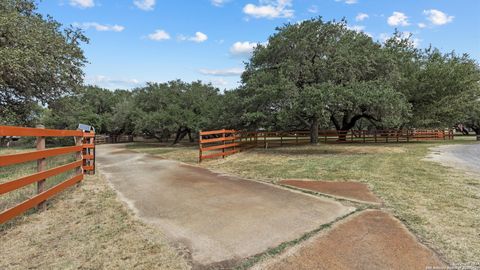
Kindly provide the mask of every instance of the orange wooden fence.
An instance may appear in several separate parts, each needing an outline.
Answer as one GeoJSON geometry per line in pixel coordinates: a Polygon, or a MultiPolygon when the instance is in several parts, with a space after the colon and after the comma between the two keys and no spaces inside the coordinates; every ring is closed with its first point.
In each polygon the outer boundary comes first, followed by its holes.
{"type": "Polygon", "coordinates": [[[199,131],[199,163],[204,159],[218,157],[224,157],[238,152],[240,145],[238,141],[237,131],[233,130],[229,130],[221,129],[223,130],[205,131],[199,131]],[[214,151],[215,149],[216,153],[212,153],[204,154],[206,152],[214,151]]]}
{"type": "Polygon", "coordinates": [[[0,167],[8,166],[31,161],[37,161],[37,173],[4,183],[0,183],[0,195],[5,194],[35,183],[37,184],[37,194],[23,202],[0,213],[0,224],[1,224],[19,215],[31,208],[36,207],[40,209],[44,209],[46,200],[51,197],[69,187],[83,180],[83,173],[89,174],[94,173],[95,167],[94,160],[95,156],[94,133],[89,133],[78,130],[58,130],[39,128],[32,128],[8,126],[0,126],[0,136],[16,136],[37,137],[36,144],[37,151],[22,153],[4,155],[0,155],[0,167]],[[75,146],[62,147],[49,149],[45,149],[45,137],[75,137],[75,146]],[[75,160],[76,161],[46,170],[46,158],[75,153],[75,160]],[[76,171],[74,176],[46,190],[45,185],[46,179],[74,169],[76,171]]]}
{"type": "MultiPolygon", "coordinates": [[[[204,159],[219,157],[223,157],[251,148],[260,147],[265,148],[292,145],[308,144],[310,141],[310,131],[287,131],[271,132],[263,131],[245,132],[233,130],[224,130],[204,131],[200,131],[199,136],[199,163],[204,159]]],[[[374,130],[370,131],[366,130],[351,130],[347,131],[329,130],[320,130],[318,134],[320,143],[381,143],[408,142],[432,140],[454,140],[454,134],[453,130],[374,130]]]]}

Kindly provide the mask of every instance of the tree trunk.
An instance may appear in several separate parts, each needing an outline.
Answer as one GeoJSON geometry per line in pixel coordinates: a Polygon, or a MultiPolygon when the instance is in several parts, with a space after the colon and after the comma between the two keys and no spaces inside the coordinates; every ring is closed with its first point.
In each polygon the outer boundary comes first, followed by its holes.
{"type": "Polygon", "coordinates": [[[182,132],[182,128],[178,128],[175,139],[173,143],[173,144],[177,144],[179,142],[181,133],[182,132]]]}
{"type": "Polygon", "coordinates": [[[310,143],[313,144],[317,144],[318,142],[319,124],[318,118],[316,117],[314,117],[311,122],[310,129],[310,143]]]}
{"type": "Polygon", "coordinates": [[[479,141],[480,141],[480,127],[478,128],[472,128],[476,134],[476,140],[479,141]]]}
{"type": "Polygon", "coordinates": [[[346,112],[345,111],[342,121],[341,126],[339,122],[333,115],[333,113],[330,118],[336,129],[338,134],[338,141],[339,141],[343,142],[347,140],[347,137],[348,131],[355,127],[356,123],[362,118],[366,118],[370,120],[374,120],[375,118],[371,116],[364,114],[354,115],[354,116],[350,118],[350,113],[346,112]]]}
{"type": "Polygon", "coordinates": [[[191,133],[191,129],[188,129],[187,132],[188,132],[189,142],[193,143],[194,141],[194,140],[191,133]]]}
{"type": "Polygon", "coordinates": [[[177,134],[174,142],[173,143],[173,144],[177,144],[179,142],[188,134],[190,138],[190,142],[192,140],[191,138],[190,129],[186,128],[179,128],[177,132],[177,134]]]}
{"type": "Polygon", "coordinates": [[[7,140],[6,136],[2,136],[1,138],[0,136],[0,146],[5,146],[7,141],[7,140]]]}

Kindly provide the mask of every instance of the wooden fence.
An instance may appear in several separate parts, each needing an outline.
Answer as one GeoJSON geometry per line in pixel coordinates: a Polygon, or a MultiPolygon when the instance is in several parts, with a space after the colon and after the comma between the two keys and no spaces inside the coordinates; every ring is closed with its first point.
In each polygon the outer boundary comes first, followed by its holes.
{"type": "Polygon", "coordinates": [[[133,142],[134,140],[134,136],[132,135],[96,135],[95,138],[95,144],[103,144],[118,143],[122,143],[133,142]]]}
{"type": "MultiPolygon", "coordinates": [[[[224,157],[247,149],[259,147],[264,148],[306,144],[310,143],[310,131],[289,131],[269,132],[265,131],[245,132],[233,130],[224,130],[204,131],[200,131],[199,136],[199,163],[204,159],[219,157],[224,157]]],[[[351,130],[347,131],[327,130],[320,130],[318,136],[319,143],[395,143],[434,140],[454,140],[454,130],[351,130]]]]}
{"type": "Polygon", "coordinates": [[[240,145],[238,141],[239,137],[236,130],[229,130],[221,129],[223,130],[205,131],[199,131],[199,163],[204,159],[218,157],[224,157],[238,152],[240,145]],[[209,151],[216,151],[216,153],[210,153],[204,156],[204,153],[209,151]]]}
{"type": "Polygon", "coordinates": [[[36,183],[37,187],[37,194],[34,196],[0,213],[0,224],[5,222],[23,213],[31,208],[36,207],[40,209],[44,209],[46,200],[67,188],[83,180],[84,174],[92,174],[95,170],[95,163],[94,165],[95,154],[94,133],[89,133],[78,130],[57,130],[40,128],[31,128],[7,126],[0,126],[0,136],[36,137],[36,151],[4,155],[0,155],[0,167],[8,166],[33,161],[37,161],[37,173],[4,183],[0,183],[0,195],[8,193],[24,187],[28,185],[36,183]],[[49,149],[45,148],[46,137],[74,137],[76,145],[49,149]],[[75,161],[56,167],[50,169],[46,169],[46,159],[64,154],[75,154],[75,161]],[[45,185],[46,179],[72,170],[76,173],[74,176],[46,190],[45,185]]]}

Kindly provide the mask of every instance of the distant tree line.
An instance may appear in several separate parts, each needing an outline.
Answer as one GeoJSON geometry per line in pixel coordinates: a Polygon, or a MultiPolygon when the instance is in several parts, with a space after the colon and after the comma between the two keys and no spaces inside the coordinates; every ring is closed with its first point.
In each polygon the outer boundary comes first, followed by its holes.
{"type": "Polygon", "coordinates": [[[170,139],[177,142],[184,138],[192,140],[198,130],[233,128],[241,130],[310,130],[312,144],[318,142],[318,129],[350,130],[354,128],[371,129],[433,128],[450,127],[462,123],[480,135],[480,69],[478,63],[466,54],[444,53],[432,47],[425,49],[415,48],[411,39],[397,32],[385,42],[376,41],[364,33],[350,30],[346,21],[324,21],[318,18],[279,27],[266,44],[258,45],[247,63],[239,88],[222,92],[214,86],[198,81],[189,83],[178,80],[162,83],[151,83],[130,91],[120,90],[111,91],[94,86],[83,86],[82,69],[86,61],[79,44],[88,41],[79,29],[62,28],[60,24],[35,12],[36,6],[32,0],[7,0],[0,3],[0,124],[32,125],[41,122],[48,127],[73,129],[80,123],[93,125],[98,133],[114,135],[127,134],[145,135],[163,141],[170,139]]]}

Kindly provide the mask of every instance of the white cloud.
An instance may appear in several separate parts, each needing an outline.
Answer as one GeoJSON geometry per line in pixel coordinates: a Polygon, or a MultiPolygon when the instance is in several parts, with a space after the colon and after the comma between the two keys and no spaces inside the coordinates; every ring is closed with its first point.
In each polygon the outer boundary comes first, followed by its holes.
{"type": "Polygon", "coordinates": [[[180,41],[190,41],[200,43],[206,41],[208,38],[209,37],[205,34],[201,32],[196,32],[194,36],[188,37],[190,36],[181,35],[181,34],[177,36],[177,40],[180,41]]]}
{"type": "Polygon", "coordinates": [[[165,31],[160,29],[156,29],[154,33],[148,35],[148,37],[149,39],[157,41],[168,40],[171,38],[169,34],[165,31]]]}
{"type": "Polygon", "coordinates": [[[424,23],[418,23],[418,27],[421,28],[425,28],[428,26],[424,23]]]}
{"type": "Polygon", "coordinates": [[[70,5],[73,6],[83,8],[90,8],[95,6],[94,0],[70,0],[70,5]]]}
{"type": "Polygon", "coordinates": [[[215,6],[220,7],[222,6],[230,0],[211,0],[211,4],[215,6]]]}
{"type": "Polygon", "coordinates": [[[357,20],[355,21],[362,21],[370,17],[369,16],[369,15],[365,13],[358,13],[358,14],[355,19],[357,20]]]}
{"type": "Polygon", "coordinates": [[[311,13],[318,13],[319,11],[317,6],[315,5],[311,5],[313,6],[309,7],[307,11],[311,13]]]}
{"type": "Polygon", "coordinates": [[[201,32],[196,32],[194,37],[189,38],[189,40],[193,41],[194,42],[200,43],[206,41],[208,38],[209,37],[205,34],[201,32]]]}
{"type": "Polygon", "coordinates": [[[344,2],[346,4],[354,4],[358,3],[358,0],[334,0],[337,2],[344,2]]]}
{"type": "Polygon", "coordinates": [[[134,5],[140,9],[147,11],[153,10],[155,5],[156,0],[134,0],[134,5]]]}
{"type": "Polygon", "coordinates": [[[223,88],[221,87],[225,88],[229,83],[229,82],[222,78],[214,78],[216,79],[212,79],[208,81],[214,86],[218,88],[223,88]]]}
{"type": "Polygon", "coordinates": [[[234,55],[244,56],[249,55],[253,52],[254,48],[259,44],[255,43],[246,41],[242,42],[236,42],[231,46],[230,51],[231,54],[234,55]]]}
{"type": "Polygon", "coordinates": [[[290,9],[292,5],[292,0],[261,0],[259,5],[252,4],[250,3],[244,6],[243,12],[248,15],[257,18],[266,18],[270,19],[277,18],[290,18],[294,16],[294,10],[290,9]]]}
{"type": "Polygon", "coordinates": [[[228,68],[226,69],[200,69],[199,72],[204,75],[221,76],[238,76],[242,74],[244,70],[243,68],[228,68]]]}
{"type": "Polygon", "coordinates": [[[91,77],[87,77],[86,80],[87,84],[96,85],[104,88],[113,89],[129,89],[141,86],[143,83],[140,81],[136,79],[116,79],[112,78],[102,75],[96,75],[98,76],[91,77]]]}
{"type": "Polygon", "coordinates": [[[435,9],[431,9],[429,10],[424,10],[424,12],[423,12],[427,17],[427,18],[432,24],[437,25],[443,25],[453,21],[454,17],[455,16],[450,16],[443,12],[435,9]]]}
{"type": "Polygon", "coordinates": [[[392,26],[407,26],[409,25],[408,18],[404,13],[395,11],[387,20],[388,24],[392,26]]]}
{"type": "Polygon", "coordinates": [[[86,22],[81,24],[77,23],[72,24],[77,27],[79,27],[86,30],[92,28],[93,28],[98,31],[105,31],[122,32],[125,28],[124,26],[118,25],[106,25],[100,24],[96,22],[86,22]]]}

